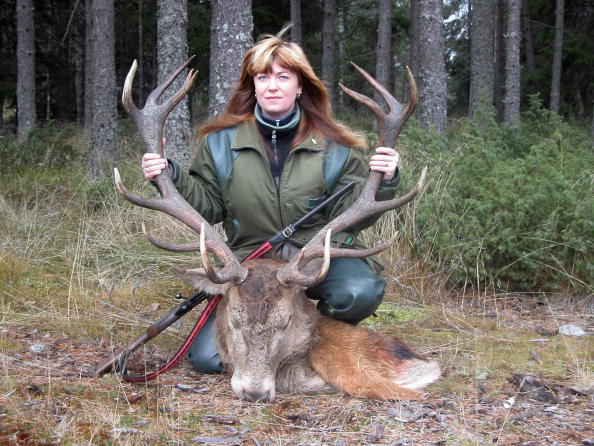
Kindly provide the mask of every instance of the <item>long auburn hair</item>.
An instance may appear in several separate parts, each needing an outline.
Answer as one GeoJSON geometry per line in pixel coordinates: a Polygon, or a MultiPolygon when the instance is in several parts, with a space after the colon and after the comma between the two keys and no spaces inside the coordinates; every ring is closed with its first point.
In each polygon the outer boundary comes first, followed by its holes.
{"type": "Polygon", "coordinates": [[[351,147],[366,147],[364,139],[343,125],[336,122],[333,116],[329,99],[329,94],[323,83],[316,75],[302,49],[298,44],[283,40],[281,36],[289,27],[285,27],[277,36],[267,35],[246,52],[242,61],[240,77],[237,85],[232,94],[226,109],[223,113],[213,118],[199,129],[199,137],[226,128],[231,127],[248,120],[254,120],[254,109],[257,102],[255,96],[254,77],[259,73],[268,73],[274,61],[283,67],[297,74],[302,91],[301,97],[298,101],[301,108],[301,119],[297,133],[293,141],[293,147],[301,143],[310,132],[317,131],[330,140],[351,147]]]}

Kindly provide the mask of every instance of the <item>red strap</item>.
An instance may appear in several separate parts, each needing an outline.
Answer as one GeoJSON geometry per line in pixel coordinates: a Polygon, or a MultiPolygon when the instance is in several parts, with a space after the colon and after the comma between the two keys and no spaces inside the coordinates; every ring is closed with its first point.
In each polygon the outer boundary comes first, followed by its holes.
{"type": "Polygon", "coordinates": [[[124,381],[129,382],[142,382],[152,380],[173,367],[183,358],[209,318],[214,311],[218,303],[222,299],[223,295],[215,295],[208,303],[191,332],[180,348],[172,358],[161,368],[154,372],[144,375],[129,375],[124,373],[122,376],[124,381]]]}

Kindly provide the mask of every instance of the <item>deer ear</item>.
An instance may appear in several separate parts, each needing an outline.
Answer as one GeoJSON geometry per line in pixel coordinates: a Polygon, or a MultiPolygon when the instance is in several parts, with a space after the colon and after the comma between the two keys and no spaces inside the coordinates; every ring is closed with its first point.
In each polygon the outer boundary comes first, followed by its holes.
{"type": "Polygon", "coordinates": [[[185,270],[176,267],[172,267],[171,270],[174,274],[196,290],[203,291],[212,294],[226,294],[231,282],[223,283],[225,284],[216,284],[210,281],[203,268],[185,270]]]}

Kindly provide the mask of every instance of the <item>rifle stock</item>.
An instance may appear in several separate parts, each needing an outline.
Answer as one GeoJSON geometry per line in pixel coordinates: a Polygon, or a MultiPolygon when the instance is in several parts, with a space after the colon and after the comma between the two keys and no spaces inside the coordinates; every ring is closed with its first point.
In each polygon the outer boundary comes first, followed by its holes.
{"type": "Polygon", "coordinates": [[[97,377],[109,372],[114,367],[118,373],[118,366],[126,356],[133,352],[145,343],[159,334],[204,300],[212,295],[199,291],[153,323],[140,335],[127,345],[114,352],[111,356],[99,361],[94,370],[94,376],[97,377]]]}

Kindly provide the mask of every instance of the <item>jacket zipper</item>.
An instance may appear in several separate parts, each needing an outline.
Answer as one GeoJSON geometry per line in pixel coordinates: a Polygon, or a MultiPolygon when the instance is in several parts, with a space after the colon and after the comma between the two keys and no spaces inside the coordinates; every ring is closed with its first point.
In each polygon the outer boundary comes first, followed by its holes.
{"type": "Polygon", "coordinates": [[[282,179],[286,177],[285,174],[286,167],[289,163],[290,159],[295,156],[295,152],[296,152],[308,149],[298,148],[294,148],[296,149],[289,150],[289,152],[283,166],[277,189],[277,201],[279,212],[280,217],[283,227],[285,227],[284,219],[282,214],[281,203],[280,191],[282,184],[282,179]]]}
{"type": "MultiPolygon", "coordinates": [[[[286,226],[285,225],[283,217],[282,208],[280,197],[280,187],[282,176],[282,171],[277,183],[273,175],[271,169],[271,175],[276,189],[277,201],[277,206],[282,227],[286,226]]],[[[278,163],[277,138],[276,129],[273,129],[271,138],[271,142],[273,150],[275,164],[278,163]]],[[[280,121],[276,119],[276,126],[278,129],[280,121]]],[[[284,165],[283,168],[284,171],[284,165]]]]}
{"type": "MultiPolygon", "coordinates": [[[[263,154],[258,150],[257,153],[259,153],[267,164],[269,169],[270,178],[275,187],[276,191],[277,204],[278,214],[280,219],[281,225],[284,228],[286,225],[283,216],[281,204],[280,190],[281,186],[282,180],[285,176],[284,174],[285,170],[290,158],[294,156],[294,152],[307,149],[302,148],[300,149],[296,149],[290,150],[288,154],[282,169],[281,174],[280,180],[278,186],[277,185],[272,174],[272,171],[268,157],[263,154]]],[[[273,130],[273,131],[275,135],[275,130],[273,130]]],[[[273,142],[276,143],[276,140],[273,142]]],[[[276,156],[276,150],[275,153],[276,156]]]]}
{"type": "MultiPolygon", "coordinates": [[[[285,227],[285,224],[281,207],[280,192],[280,177],[278,185],[277,184],[274,177],[272,173],[272,169],[268,157],[262,154],[258,151],[264,159],[265,164],[267,164],[269,168],[268,170],[273,184],[276,190],[277,207],[279,218],[281,223],[281,227],[285,227]]],[[[271,137],[271,141],[275,163],[278,158],[277,147],[277,140],[276,129],[273,129],[271,137]]],[[[279,125],[280,120],[276,120],[277,128],[279,125]]],[[[281,172],[281,178],[283,176],[281,172]]],[[[286,166],[286,160],[285,163],[286,166]]],[[[283,168],[284,171],[284,165],[283,168]]]]}
{"type": "MultiPolygon", "coordinates": [[[[271,137],[271,142],[273,150],[275,164],[278,163],[277,139],[277,136],[276,129],[273,129],[271,137]]],[[[280,120],[276,120],[276,127],[278,128],[280,124],[280,120]]]]}

